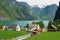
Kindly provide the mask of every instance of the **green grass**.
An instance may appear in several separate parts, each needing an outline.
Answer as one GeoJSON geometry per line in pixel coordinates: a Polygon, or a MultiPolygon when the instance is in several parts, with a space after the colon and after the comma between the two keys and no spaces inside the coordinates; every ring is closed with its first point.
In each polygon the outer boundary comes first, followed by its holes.
{"type": "Polygon", "coordinates": [[[47,32],[39,34],[38,34],[26,39],[24,40],[60,40],[60,32],[47,32]]]}
{"type": "Polygon", "coordinates": [[[23,35],[28,33],[25,31],[0,31],[0,40],[3,39],[8,40],[6,39],[10,39],[23,35]]]}

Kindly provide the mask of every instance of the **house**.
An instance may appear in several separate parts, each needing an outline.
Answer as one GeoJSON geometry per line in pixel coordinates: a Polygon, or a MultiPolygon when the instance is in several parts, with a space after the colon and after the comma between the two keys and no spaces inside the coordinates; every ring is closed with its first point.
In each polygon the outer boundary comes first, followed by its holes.
{"type": "Polygon", "coordinates": [[[23,26],[19,28],[22,30],[28,31],[28,28],[27,28],[23,26]]]}
{"type": "Polygon", "coordinates": [[[21,30],[19,25],[13,24],[12,24],[8,26],[4,25],[3,28],[3,30],[8,30],[19,31],[21,30]]]}
{"type": "Polygon", "coordinates": [[[6,25],[3,26],[3,30],[15,30],[15,26],[17,25],[13,24],[12,26],[12,24],[8,26],[6,25]]]}
{"type": "Polygon", "coordinates": [[[48,25],[48,29],[47,27],[48,31],[57,31],[58,28],[56,26],[52,25],[48,25]]]}
{"type": "Polygon", "coordinates": [[[8,28],[9,27],[5,25],[3,26],[2,27],[3,30],[7,30],[8,28]]]}
{"type": "Polygon", "coordinates": [[[20,31],[21,30],[20,25],[17,25],[16,27],[16,31],[20,31]]]}
{"type": "Polygon", "coordinates": [[[12,30],[16,31],[16,26],[18,25],[14,24],[10,24],[7,30],[12,30]]]}
{"type": "Polygon", "coordinates": [[[40,24],[30,24],[29,27],[29,31],[33,32],[34,34],[39,33],[42,31],[39,25],[40,24]]]}

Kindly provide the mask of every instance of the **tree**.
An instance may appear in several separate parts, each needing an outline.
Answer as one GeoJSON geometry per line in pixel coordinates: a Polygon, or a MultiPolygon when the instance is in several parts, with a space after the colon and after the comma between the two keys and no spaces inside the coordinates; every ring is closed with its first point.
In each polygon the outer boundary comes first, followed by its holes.
{"type": "Polygon", "coordinates": [[[58,20],[54,21],[53,20],[53,24],[57,27],[60,27],[60,21],[58,20]]]}
{"type": "Polygon", "coordinates": [[[36,22],[37,25],[38,23],[41,28],[45,27],[44,26],[43,21],[38,21],[40,22],[36,22]]]}
{"type": "Polygon", "coordinates": [[[48,24],[49,25],[53,24],[52,20],[51,22],[50,20],[48,24]]]}
{"type": "Polygon", "coordinates": [[[39,25],[42,29],[44,26],[43,21],[40,21],[39,24],[39,25]]]}
{"type": "Polygon", "coordinates": [[[24,27],[29,28],[29,24],[28,24],[24,27]]]}
{"type": "Polygon", "coordinates": [[[35,24],[37,22],[32,22],[32,24],[35,24]]]}

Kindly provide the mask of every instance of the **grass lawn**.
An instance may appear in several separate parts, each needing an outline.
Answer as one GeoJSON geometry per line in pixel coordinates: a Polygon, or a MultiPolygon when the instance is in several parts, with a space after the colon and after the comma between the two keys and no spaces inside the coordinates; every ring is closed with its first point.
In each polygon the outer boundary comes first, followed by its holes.
{"type": "Polygon", "coordinates": [[[0,40],[3,39],[5,40],[17,37],[28,33],[25,31],[0,31],[0,40]]]}
{"type": "Polygon", "coordinates": [[[60,32],[47,32],[39,34],[38,34],[26,39],[24,40],[60,40],[60,32]]]}

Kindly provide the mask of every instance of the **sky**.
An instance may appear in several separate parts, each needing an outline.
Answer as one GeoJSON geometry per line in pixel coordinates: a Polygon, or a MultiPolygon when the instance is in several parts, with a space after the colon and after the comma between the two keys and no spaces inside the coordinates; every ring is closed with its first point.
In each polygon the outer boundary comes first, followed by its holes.
{"type": "Polygon", "coordinates": [[[26,2],[31,6],[37,5],[38,6],[41,8],[47,6],[48,5],[55,4],[59,5],[59,0],[16,0],[19,2],[26,2]]]}

